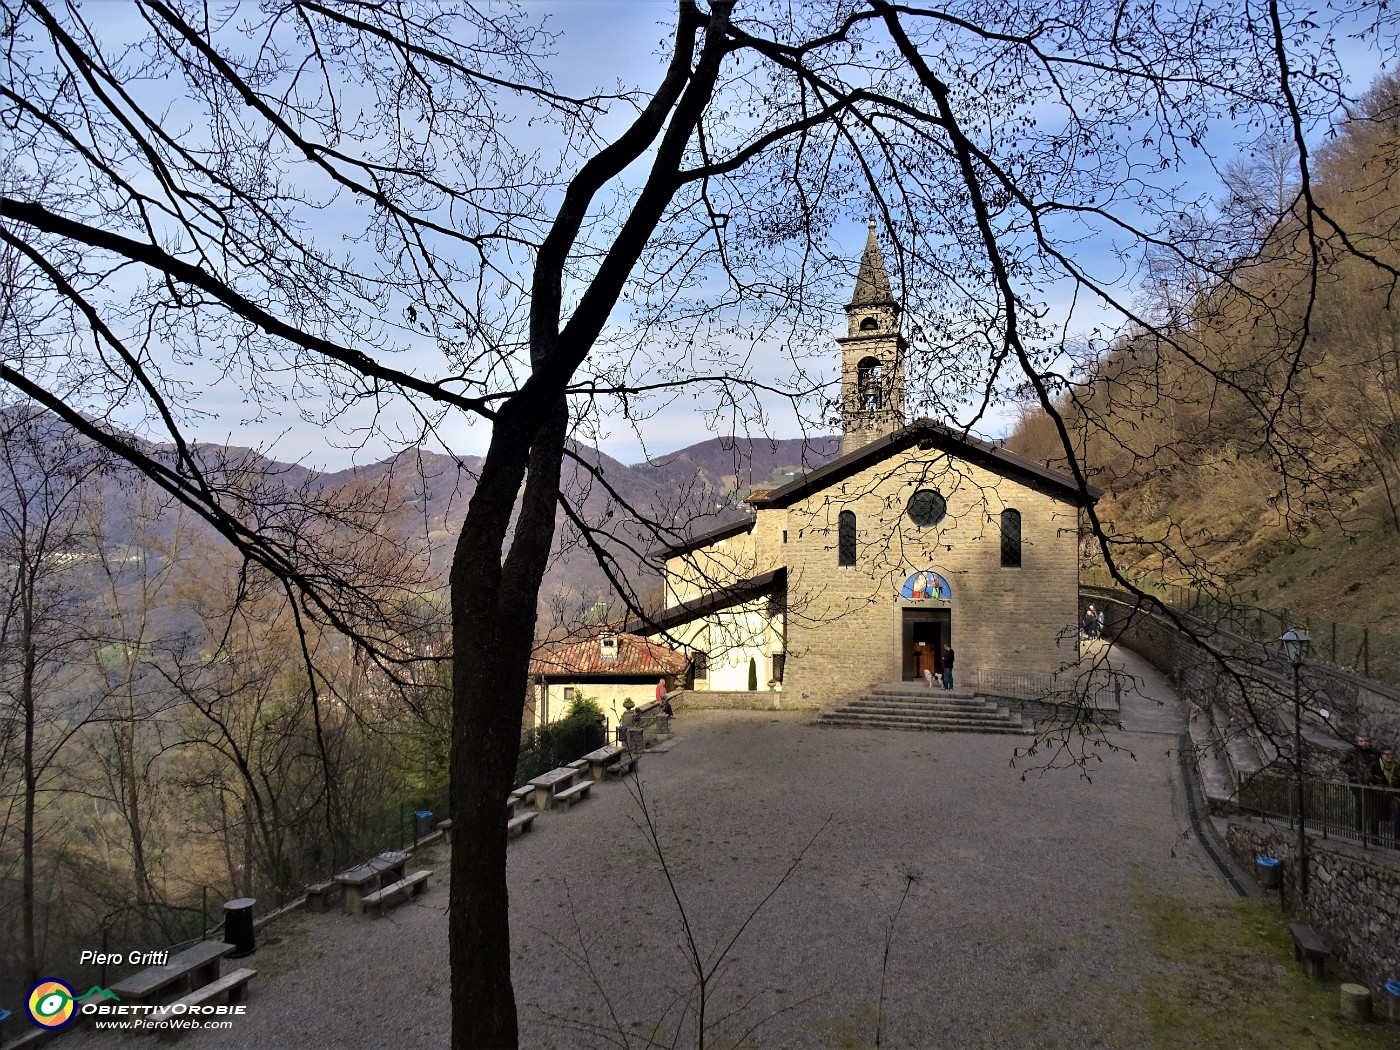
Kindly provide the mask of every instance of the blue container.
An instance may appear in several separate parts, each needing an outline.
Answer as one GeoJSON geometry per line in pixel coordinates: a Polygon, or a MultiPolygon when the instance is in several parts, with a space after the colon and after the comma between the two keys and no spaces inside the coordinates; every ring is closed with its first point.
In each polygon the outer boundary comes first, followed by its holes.
{"type": "Polygon", "coordinates": [[[1271,857],[1261,856],[1256,858],[1257,879],[1261,887],[1265,889],[1276,889],[1279,885],[1279,859],[1271,857]]]}
{"type": "Polygon", "coordinates": [[[1400,980],[1386,982],[1384,988],[1386,993],[1387,1005],[1389,1009],[1389,1017],[1392,1022],[1400,1022],[1400,980]]]}

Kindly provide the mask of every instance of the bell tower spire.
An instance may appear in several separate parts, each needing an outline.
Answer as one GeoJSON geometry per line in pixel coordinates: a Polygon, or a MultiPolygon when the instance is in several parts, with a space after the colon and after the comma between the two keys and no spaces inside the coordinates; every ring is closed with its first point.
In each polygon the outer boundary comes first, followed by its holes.
{"type": "Polygon", "coordinates": [[[894,299],[876,233],[876,218],[870,215],[869,230],[851,302],[847,303],[848,334],[836,340],[842,349],[841,397],[842,413],[842,454],[849,453],[880,437],[890,434],[904,426],[904,356],[906,345],[898,330],[899,305],[894,299]]]}

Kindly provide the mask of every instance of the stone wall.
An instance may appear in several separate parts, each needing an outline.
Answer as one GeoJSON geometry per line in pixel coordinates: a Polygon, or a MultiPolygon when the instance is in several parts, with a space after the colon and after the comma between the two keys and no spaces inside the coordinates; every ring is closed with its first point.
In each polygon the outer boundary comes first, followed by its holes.
{"type": "Polygon", "coordinates": [[[679,714],[687,710],[713,709],[724,710],[767,710],[787,706],[784,691],[761,689],[756,691],[714,691],[684,690],[672,694],[673,709],[679,714]]]}
{"type": "MultiPolygon", "coordinates": [[[[1166,618],[1145,613],[1119,592],[1087,587],[1081,598],[1081,618],[1089,603],[1106,610],[1105,635],[1144,656],[1171,679],[1181,696],[1201,710],[1215,712],[1214,725],[1227,731],[1253,732],[1259,723],[1279,728],[1290,725],[1293,712],[1293,672],[1278,648],[1214,629],[1209,625],[1186,617],[1187,623],[1214,651],[1184,633],[1166,618]]],[[[1309,883],[1308,901],[1299,911],[1345,965],[1362,979],[1379,998],[1387,981],[1400,980],[1400,860],[1392,851],[1367,851],[1353,845],[1310,835],[1307,840],[1309,883]]],[[[1344,742],[1363,729],[1386,741],[1400,741],[1400,691],[1323,664],[1309,662],[1302,677],[1304,706],[1311,728],[1344,742]],[[1328,710],[1326,720],[1316,712],[1328,710]]],[[[1285,898],[1297,903],[1296,832],[1262,820],[1232,816],[1226,828],[1226,843],[1234,858],[1252,875],[1259,855],[1280,859],[1285,898]]]]}
{"type": "MultiPolygon", "coordinates": [[[[1338,958],[1368,986],[1379,1004],[1386,981],[1400,980],[1400,868],[1390,853],[1371,853],[1351,845],[1309,836],[1307,841],[1309,890],[1305,906],[1295,909],[1312,925],[1338,958]]],[[[1260,855],[1279,858],[1286,900],[1298,903],[1295,833],[1290,829],[1255,820],[1234,817],[1228,824],[1226,838],[1231,854],[1251,873],[1260,855]]]]}
{"type": "MultiPolygon", "coordinates": [[[[1201,709],[1223,708],[1229,720],[1241,723],[1263,720],[1284,731],[1291,724],[1293,697],[1292,669],[1282,657],[1279,644],[1266,644],[1224,631],[1188,616],[1182,619],[1220,655],[1213,655],[1204,645],[1178,630],[1169,620],[1136,608],[1127,594],[1099,588],[1084,588],[1080,601],[1080,619],[1090,603],[1106,611],[1105,634],[1140,654],[1170,678],[1180,695],[1201,709]]],[[[1305,717],[1312,727],[1341,741],[1349,741],[1359,732],[1368,732],[1381,741],[1400,743],[1400,690],[1315,661],[1309,661],[1303,670],[1302,683],[1305,717]],[[1321,710],[1329,712],[1325,720],[1316,713],[1321,710]]]]}

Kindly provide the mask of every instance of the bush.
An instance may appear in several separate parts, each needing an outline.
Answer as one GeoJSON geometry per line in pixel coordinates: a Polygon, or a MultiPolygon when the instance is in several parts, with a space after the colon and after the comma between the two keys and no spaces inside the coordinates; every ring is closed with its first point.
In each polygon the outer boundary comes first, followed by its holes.
{"type": "Polygon", "coordinates": [[[567,721],[576,717],[582,718],[586,715],[590,721],[596,721],[599,717],[604,717],[605,713],[597,701],[584,695],[580,692],[571,700],[563,721],[567,721]]]}
{"type": "Polygon", "coordinates": [[[566,764],[602,746],[605,742],[602,726],[598,720],[603,713],[595,701],[577,695],[564,718],[558,722],[527,731],[522,736],[515,783],[522,784],[545,772],[566,764]]]}

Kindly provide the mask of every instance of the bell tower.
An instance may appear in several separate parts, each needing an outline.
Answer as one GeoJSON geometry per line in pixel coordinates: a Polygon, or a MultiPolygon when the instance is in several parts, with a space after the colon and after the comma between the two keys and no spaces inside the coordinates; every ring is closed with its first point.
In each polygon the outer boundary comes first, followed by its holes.
{"type": "Polygon", "coordinates": [[[869,231],[852,299],[845,308],[848,316],[848,335],[837,340],[842,349],[841,390],[842,430],[842,455],[847,454],[878,438],[895,432],[904,426],[904,357],[906,345],[898,330],[899,305],[894,300],[876,234],[876,221],[873,215],[869,218],[869,231]]]}

